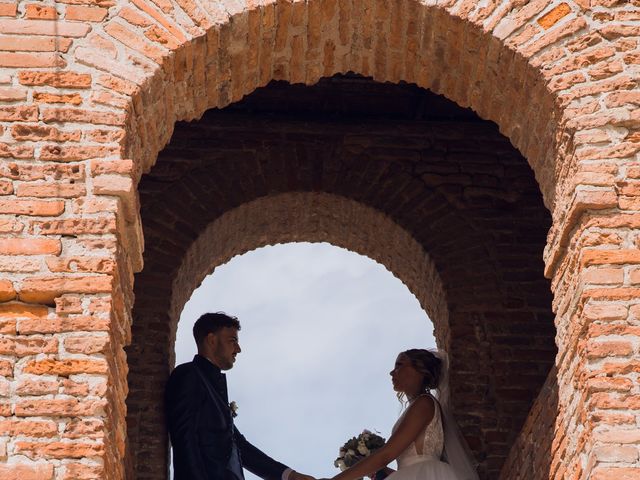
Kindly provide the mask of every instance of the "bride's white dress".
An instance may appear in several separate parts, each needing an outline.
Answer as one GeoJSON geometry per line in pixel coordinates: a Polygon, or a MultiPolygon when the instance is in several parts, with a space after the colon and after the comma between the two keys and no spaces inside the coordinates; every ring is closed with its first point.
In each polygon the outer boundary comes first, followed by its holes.
{"type": "MultiPolygon", "coordinates": [[[[418,436],[397,458],[398,470],[386,478],[389,480],[458,480],[456,475],[448,463],[441,461],[444,444],[444,435],[440,405],[431,395],[435,405],[434,417],[418,436]]],[[[392,431],[395,432],[405,415],[407,410],[405,410],[393,427],[392,431]]]]}

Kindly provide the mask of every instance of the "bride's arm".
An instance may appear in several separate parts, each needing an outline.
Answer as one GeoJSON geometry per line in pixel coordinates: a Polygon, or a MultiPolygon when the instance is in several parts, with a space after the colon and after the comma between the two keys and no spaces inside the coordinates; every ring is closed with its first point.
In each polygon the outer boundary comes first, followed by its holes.
{"type": "Polygon", "coordinates": [[[352,467],[334,477],[333,480],[355,480],[370,474],[379,470],[398,457],[416,438],[421,431],[433,418],[435,409],[434,400],[429,396],[423,396],[416,399],[408,409],[404,416],[395,433],[393,433],[385,445],[352,467]]]}

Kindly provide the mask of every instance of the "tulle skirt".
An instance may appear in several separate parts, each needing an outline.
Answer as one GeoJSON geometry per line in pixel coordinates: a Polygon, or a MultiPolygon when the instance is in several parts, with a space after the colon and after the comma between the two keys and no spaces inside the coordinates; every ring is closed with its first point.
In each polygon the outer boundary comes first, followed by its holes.
{"type": "Polygon", "coordinates": [[[389,476],[384,480],[458,480],[456,475],[450,465],[437,459],[427,459],[407,465],[400,466],[398,470],[389,476]]]}

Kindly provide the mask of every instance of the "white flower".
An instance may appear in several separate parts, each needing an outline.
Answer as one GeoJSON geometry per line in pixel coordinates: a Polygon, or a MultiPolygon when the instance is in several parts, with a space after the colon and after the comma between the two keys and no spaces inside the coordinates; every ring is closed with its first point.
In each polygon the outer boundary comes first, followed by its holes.
{"type": "Polygon", "coordinates": [[[370,451],[366,446],[364,442],[359,442],[357,449],[358,451],[361,455],[368,456],[370,453],[370,451]]]}
{"type": "Polygon", "coordinates": [[[342,471],[344,471],[348,468],[343,460],[335,460],[337,461],[333,464],[342,471]]]}
{"type": "Polygon", "coordinates": [[[354,449],[349,449],[347,452],[348,455],[354,456],[356,455],[356,451],[352,450],[354,449]]]}

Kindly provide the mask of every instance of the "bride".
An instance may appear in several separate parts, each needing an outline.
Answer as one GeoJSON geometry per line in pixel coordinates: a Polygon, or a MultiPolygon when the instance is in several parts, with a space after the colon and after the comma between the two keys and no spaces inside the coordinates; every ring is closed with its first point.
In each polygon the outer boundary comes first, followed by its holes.
{"type": "Polygon", "coordinates": [[[478,476],[463,438],[459,432],[446,404],[448,378],[445,358],[425,349],[411,349],[399,354],[395,363],[394,369],[390,372],[394,389],[401,401],[407,398],[406,408],[393,427],[391,436],[385,445],[352,467],[335,476],[332,480],[355,480],[365,476],[375,476],[374,472],[390,474],[387,480],[477,480],[478,476]],[[398,471],[386,467],[392,460],[397,460],[398,471]],[[443,405],[429,392],[437,388],[443,405]]]}

